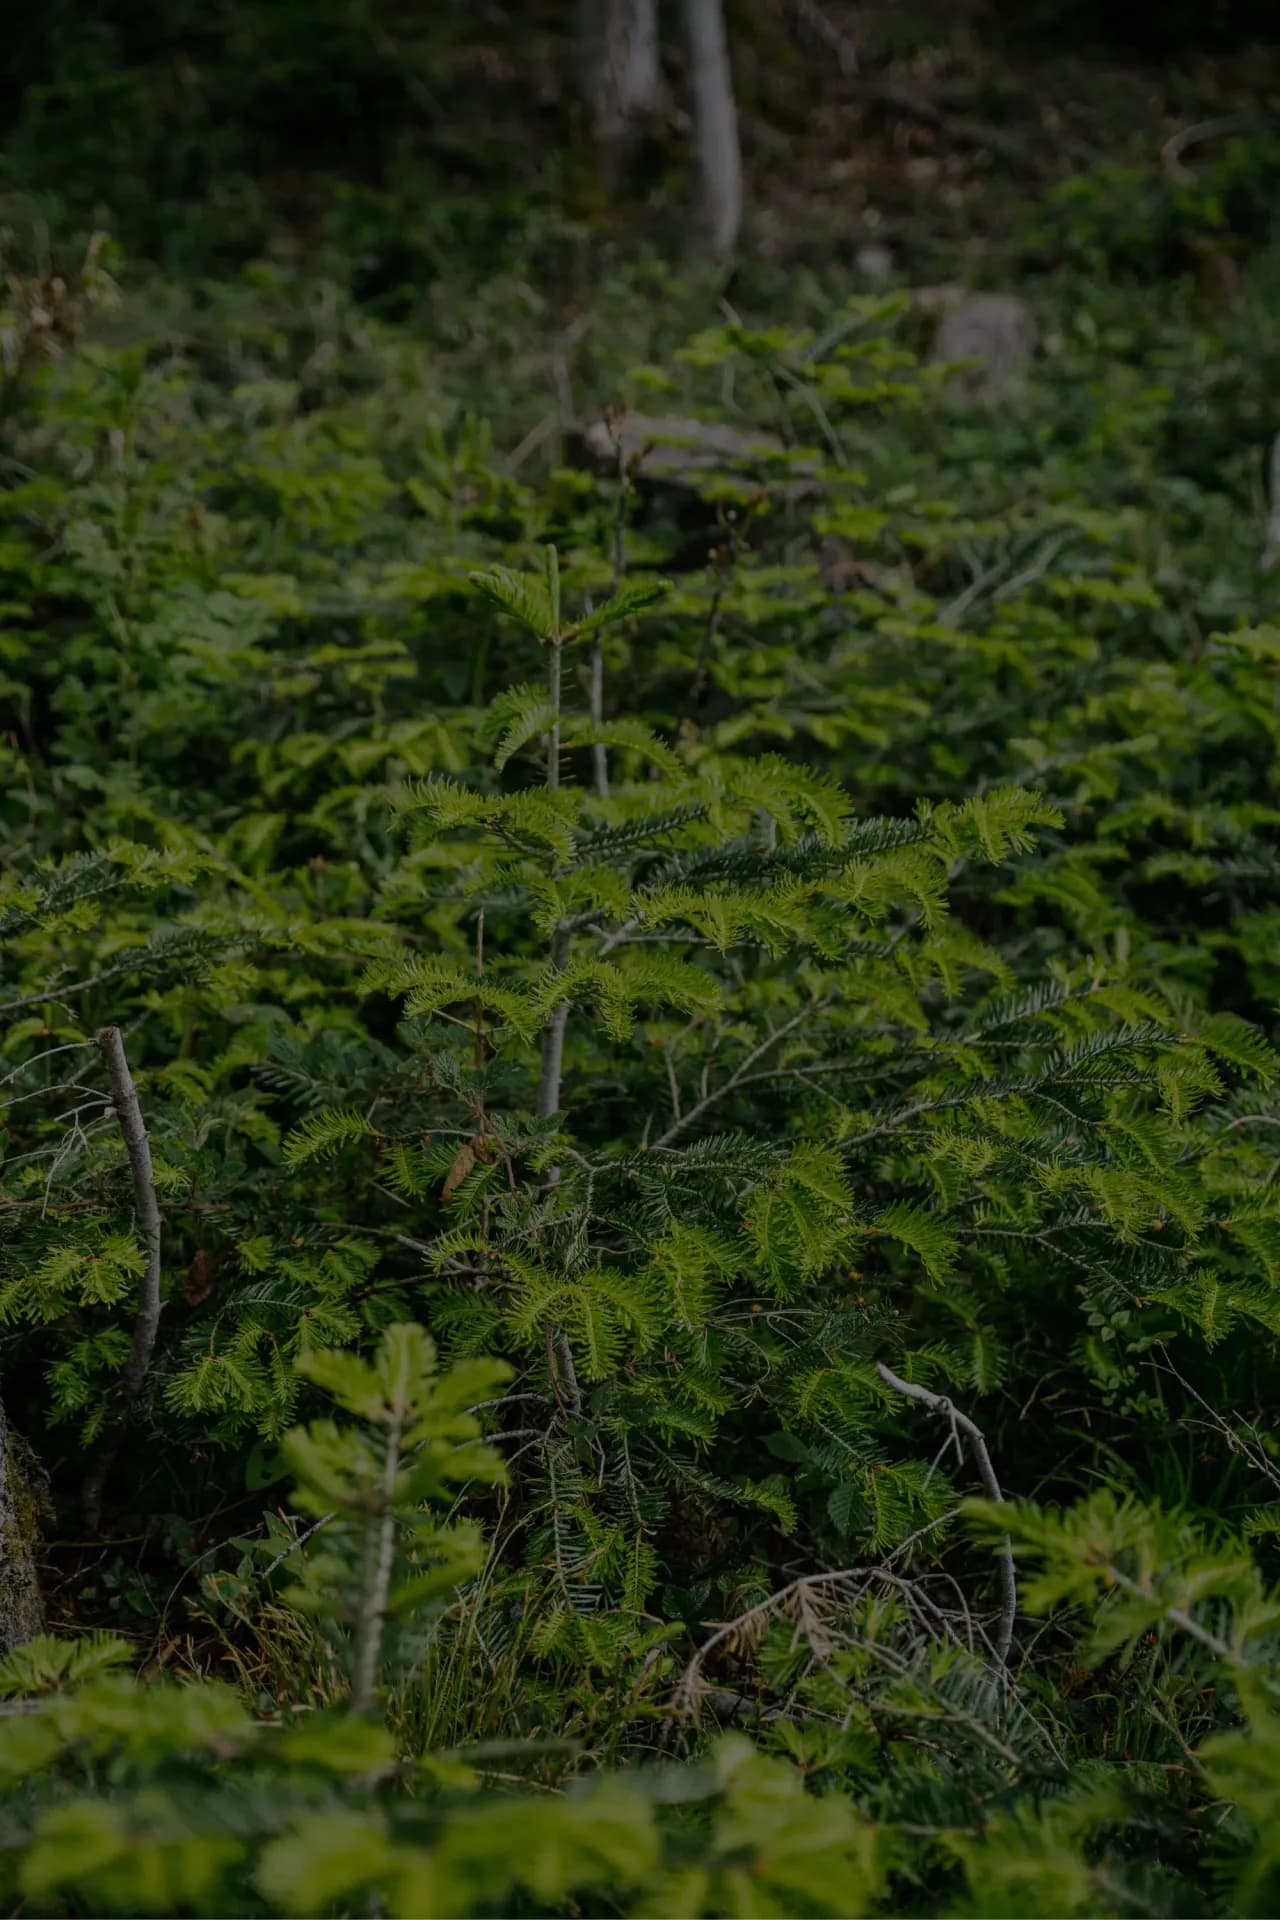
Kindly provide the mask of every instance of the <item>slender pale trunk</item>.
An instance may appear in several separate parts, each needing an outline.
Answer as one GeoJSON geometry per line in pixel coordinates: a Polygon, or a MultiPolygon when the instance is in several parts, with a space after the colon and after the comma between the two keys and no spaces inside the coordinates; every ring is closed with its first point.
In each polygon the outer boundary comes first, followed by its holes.
{"type": "Polygon", "coordinates": [[[162,1224],[155,1189],[150,1143],[119,1029],[108,1026],[97,1035],[97,1044],[104,1060],[114,1108],[130,1168],[136,1220],[143,1242],[145,1261],[140,1283],[130,1352],[117,1389],[115,1422],[105,1432],[90,1463],[82,1492],[82,1508],[90,1533],[98,1529],[106,1481],[120,1445],[118,1418],[139,1395],[149,1369],[158,1333],[161,1311],[162,1224]]]}
{"type": "MultiPolygon", "coordinates": [[[[614,525],[612,592],[616,595],[623,583],[626,571],[626,524],[628,485],[625,445],[611,415],[607,415],[617,463],[617,494],[614,525]]],[[[602,638],[597,636],[593,646],[590,663],[589,710],[593,728],[602,728],[604,720],[604,663],[602,638]]],[[[593,750],[594,785],[597,798],[608,799],[610,790],[608,756],[604,743],[597,742],[593,750]]]]}
{"type": "Polygon", "coordinates": [[[738,123],[726,38],[722,0],[683,0],[693,109],[695,155],[698,167],[701,222],[705,241],[715,260],[726,261],[736,246],[742,215],[742,181],[738,123]]]}
{"type": "MultiPolygon", "coordinates": [[[[548,578],[552,607],[553,630],[549,637],[548,691],[552,717],[548,732],[546,790],[557,791],[559,780],[562,649],[558,563],[554,548],[548,550],[548,578]]],[[[569,1010],[567,1000],[554,1009],[541,1037],[540,1066],[536,1111],[539,1119],[550,1119],[560,1112],[564,1044],[569,1010]]],[[[557,1386],[564,1405],[572,1417],[580,1414],[582,1401],[570,1344],[563,1328],[553,1324],[547,1331],[554,1360],[557,1386]]],[[[553,931],[550,957],[552,968],[558,973],[568,964],[572,929],[562,920],[553,931]]],[[[558,1182],[558,1170],[553,1168],[547,1175],[547,1185],[553,1187],[558,1182]]]]}
{"type": "Polygon", "coordinates": [[[578,82],[590,112],[597,141],[603,184],[610,194],[618,188],[636,142],[657,113],[661,96],[661,77],[656,0],[578,0],[578,82]]]}
{"type": "Polygon", "coordinates": [[[358,1713],[370,1712],[375,1702],[377,1683],[381,1665],[382,1643],[394,1561],[396,1523],[395,1491],[400,1459],[402,1422],[396,1413],[389,1424],[377,1509],[370,1514],[366,1532],[365,1553],[366,1583],[355,1628],[355,1645],[351,1690],[351,1708],[358,1713]]]}
{"type": "MultiPolygon", "coordinates": [[[[569,1010],[568,1001],[555,1008],[542,1034],[540,1070],[536,1112],[540,1119],[551,1119],[560,1112],[564,1044],[569,1010]]],[[[582,1400],[570,1343],[563,1327],[553,1323],[548,1333],[554,1359],[556,1382],[566,1410],[573,1418],[581,1413],[582,1400]]],[[[570,928],[563,921],[554,930],[550,961],[555,970],[562,971],[568,961],[570,946],[570,928]]],[[[558,1183],[559,1169],[551,1168],[547,1175],[547,1184],[551,1189],[558,1183]]]]}
{"type": "Polygon", "coordinates": [[[1268,517],[1262,567],[1264,571],[1269,571],[1280,563],[1280,433],[1273,440],[1269,455],[1268,517]]]}

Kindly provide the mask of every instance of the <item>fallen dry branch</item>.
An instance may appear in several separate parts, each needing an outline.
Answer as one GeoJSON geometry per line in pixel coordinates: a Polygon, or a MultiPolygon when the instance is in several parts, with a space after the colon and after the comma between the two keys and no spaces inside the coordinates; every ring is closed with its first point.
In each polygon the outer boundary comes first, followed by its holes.
{"type": "MultiPolygon", "coordinates": [[[[934,1415],[947,1421],[958,1436],[962,1435],[988,1495],[994,1503],[1004,1504],[1004,1496],[993,1466],[983,1433],[971,1419],[960,1411],[948,1397],[902,1379],[883,1363],[877,1363],[877,1372],[882,1381],[894,1391],[925,1406],[934,1415]]],[[[996,1663],[1003,1671],[1007,1670],[1017,1612],[1017,1584],[1011,1540],[1006,1535],[1000,1554],[1002,1589],[1002,1613],[995,1644],[996,1663]]]]}

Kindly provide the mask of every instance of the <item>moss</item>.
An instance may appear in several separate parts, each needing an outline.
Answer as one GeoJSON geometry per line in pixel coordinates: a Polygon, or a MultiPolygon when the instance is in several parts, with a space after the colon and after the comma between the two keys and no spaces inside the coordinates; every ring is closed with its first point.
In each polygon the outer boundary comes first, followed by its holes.
{"type": "Polygon", "coordinates": [[[28,1446],[8,1428],[0,1411],[0,1443],[3,1447],[3,1477],[0,1481],[0,1532],[3,1536],[3,1553],[0,1557],[0,1650],[18,1644],[43,1630],[43,1609],[36,1560],[47,1497],[42,1473],[28,1446]]]}

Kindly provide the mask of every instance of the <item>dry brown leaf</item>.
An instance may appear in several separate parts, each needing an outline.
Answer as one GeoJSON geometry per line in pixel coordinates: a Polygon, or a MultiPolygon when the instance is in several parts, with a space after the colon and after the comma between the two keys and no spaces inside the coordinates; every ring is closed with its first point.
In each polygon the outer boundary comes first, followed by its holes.
{"type": "Polygon", "coordinates": [[[477,1157],[474,1145],[469,1140],[459,1148],[450,1168],[442,1189],[441,1197],[444,1202],[448,1201],[474,1168],[477,1157]]]}
{"type": "Polygon", "coordinates": [[[199,1249],[194,1254],[190,1263],[182,1297],[188,1308],[194,1310],[206,1301],[214,1291],[216,1268],[216,1259],[213,1253],[206,1249],[199,1249]]]}

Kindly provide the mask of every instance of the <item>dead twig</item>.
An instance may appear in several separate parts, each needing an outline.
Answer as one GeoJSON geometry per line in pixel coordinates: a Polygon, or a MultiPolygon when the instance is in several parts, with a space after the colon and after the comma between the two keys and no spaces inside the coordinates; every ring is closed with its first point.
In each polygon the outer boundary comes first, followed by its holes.
{"type": "MultiPolygon", "coordinates": [[[[1241,1415],[1239,1427],[1235,1426],[1207,1401],[1173,1364],[1166,1347],[1162,1343],[1156,1350],[1162,1358],[1148,1362],[1155,1371],[1169,1374],[1209,1417],[1203,1424],[1217,1431],[1225,1441],[1229,1451],[1247,1461],[1251,1469],[1275,1488],[1280,1489],[1280,1466],[1266,1450],[1259,1428],[1241,1415]]],[[[1184,1425],[1193,1424],[1184,1414],[1181,1418],[1184,1425]]]]}
{"type": "MultiPolygon", "coordinates": [[[[954,1432],[962,1435],[988,1495],[996,1504],[1005,1504],[1005,1499],[993,1466],[983,1433],[973,1421],[959,1410],[948,1397],[902,1379],[883,1363],[877,1362],[877,1372],[882,1381],[894,1391],[924,1406],[937,1417],[947,1420],[954,1432]]],[[[1017,1612],[1017,1586],[1011,1539],[1006,1535],[1001,1550],[1002,1611],[994,1649],[997,1666],[1006,1674],[1017,1612]]]]}
{"type": "Polygon", "coordinates": [[[673,1115],[672,1123],[654,1144],[654,1151],[666,1148],[710,1107],[727,1097],[740,1085],[750,1069],[769,1050],[778,1044],[799,1026],[821,1014],[828,1003],[824,999],[809,1002],[798,1014],[767,1035],[746,1057],[735,1072],[718,1088],[709,1092],[685,1113],[673,1115]]]}
{"type": "Polygon", "coordinates": [[[82,1492],[82,1508],[89,1532],[98,1531],[105,1483],[120,1446],[119,1419],[139,1394],[147,1376],[157,1338],[161,1309],[160,1292],[162,1225],[156,1194],[150,1144],[119,1027],[104,1028],[96,1038],[106,1066],[113,1108],[120,1127],[131,1172],[135,1213],[145,1253],[130,1351],[116,1391],[115,1418],[100,1440],[88,1468],[82,1492]]]}
{"type": "Polygon", "coordinates": [[[579,316],[557,335],[552,344],[547,361],[556,400],[559,427],[562,435],[573,434],[578,424],[569,367],[569,356],[594,323],[594,314],[589,312],[579,316]]]}
{"type": "Polygon", "coordinates": [[[1161,167],[1166,177],[1172,180],[1184,182],[1192,178],[1190,170],[1181,164],[1183,156],[1191,147],[1217,137],[1245,131],[1251,123],[1247,117],[1234,114],[1209,119],[1180,129],[1163,143],[1160,152],[1161,167]]]}

